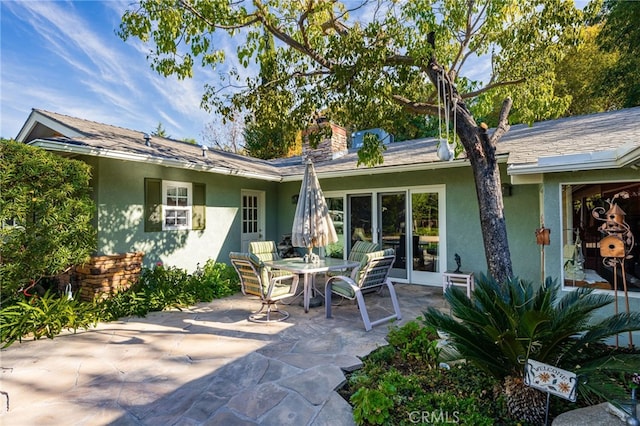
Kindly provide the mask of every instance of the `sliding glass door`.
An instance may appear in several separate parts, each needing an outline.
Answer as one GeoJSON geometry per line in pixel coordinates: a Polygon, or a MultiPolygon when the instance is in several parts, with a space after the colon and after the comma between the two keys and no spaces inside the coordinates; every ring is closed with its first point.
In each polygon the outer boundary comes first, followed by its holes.
{"type": "Polygon", "coordinates": [[[360,193],[326,194],[340,242],[327,247],[326,255],[330,257],[346,258],[357,240],[375,241],[383,248],[395,248],[396,259],[390,276],[398,280],[419,284],[441,285],[441,273],[446,267],[446,250],[444,234],[445,226],[445,211],[444,186],[425,187],[396,190],[383,190],[360,193]]]}
{"type": "Polygon", "coordinates": [[[391,272],[391,277],[406,279],[408,275],[407,265],[406,222],[407,200],[406,191],[392,193],[382,193],[378,195],[379,228],[379,236],[378,240],[380,245],[383,249],[390,248],[395,249],[396,255],[396,259],[391,272]]]}
{"type": "Polygon", "coordinates": [[[411,258],[412,279],[421,282],[428,282],[440,279],[441,263],[444,259],[441,252],[441,216],[440,212],[441,208],[440,196],[439,192],[424,191],[411,191],[411,198],[411,258]]]}

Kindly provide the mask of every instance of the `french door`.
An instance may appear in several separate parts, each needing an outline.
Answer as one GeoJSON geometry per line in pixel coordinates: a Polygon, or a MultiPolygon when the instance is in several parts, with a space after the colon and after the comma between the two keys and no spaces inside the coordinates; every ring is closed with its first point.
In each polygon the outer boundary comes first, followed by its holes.
{"type": "Polygon", "coordinates": [[[398,190],[380,190],[371,192],[329,197],[336,207],[335,214],[342,218],[341,225],[342,243],[346,257],[357,240],[376,241],[383,248],[395,248],[396,259],[390,276],[400,281],[422,284],[441,285],[441,272],[446,268],[445,211],[445,193],[443,185],[398,190]]]}
{"type": "Polygon", "coordinates": [[[241,195],[241,252],[248,252],[249,243],[253,241],[260,241],[264,240],[264,230],[265,216],[264,201],[265,197],[264,192],[260,191],[242,190],[241,195]]]}

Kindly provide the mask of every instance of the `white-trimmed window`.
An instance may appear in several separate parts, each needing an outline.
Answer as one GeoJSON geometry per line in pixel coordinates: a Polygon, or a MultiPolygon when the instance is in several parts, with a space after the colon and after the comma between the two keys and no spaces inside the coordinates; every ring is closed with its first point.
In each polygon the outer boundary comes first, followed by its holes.
{"type": "Polygon", "coordinates": [[[624,290],[625,286],[631,294],[640,295],[640,246],[637,241],[640,234],[640,181],[624,181],[620,182],[603,182],[562,184],[562,239],[563,243],[562,258],[564,287],[590,287],[606,290],[624,290]]]}
{"type": "Polygon", "coordinates": [[[184,182],[168,181],[162,180],[163,212],[163,230],[178,230],[191,229],[192,205],[193,191],[191,183],[184,182]]]}
{"type": "Polygon", "coordinates": [[[206,187],[204,183],[167,181],[156,178],[145,178],[144,183],[144,232],[154,232],[180,230],[194,230],[203,231],[206,226],[206,187]]]}

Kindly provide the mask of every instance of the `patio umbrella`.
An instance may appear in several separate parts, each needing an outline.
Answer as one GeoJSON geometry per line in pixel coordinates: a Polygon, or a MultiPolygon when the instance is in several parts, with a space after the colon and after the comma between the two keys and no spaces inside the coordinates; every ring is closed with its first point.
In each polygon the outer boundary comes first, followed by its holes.
{"type": "Polygon", "coordinates": [[[324,247],[331,243],[337,242],[338,238],[329,211],[327,204],[322,192],[312,161],[308,160],[306,164],[305,174],[301,186],[294,219],[292,229],[292,244],[296,247],[304,247],[308,249],[308,254],[311,255],[312,247],[324,247]]]}

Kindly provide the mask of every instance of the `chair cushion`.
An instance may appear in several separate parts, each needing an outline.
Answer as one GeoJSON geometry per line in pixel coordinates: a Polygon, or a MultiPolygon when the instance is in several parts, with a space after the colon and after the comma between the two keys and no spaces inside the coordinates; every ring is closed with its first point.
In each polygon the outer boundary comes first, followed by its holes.
{"type": "Polygon", "coordinates": [[[273,299],[283,295],[290,294],[292,289],[292,283],[290,279],[282,282],[279,282],[275,284],[271,294],[271,298],[273,299]]]}
{"type": "Polygon", "coordinates": [[[361,262],[357,280],[358,285],[361,286],[363,285],[360,282],[365,268],[368,263],[373,259],[379,257],[391,255],[395,255],[395,250],[392,248],[382,250],[374,251],[369,253],[365,253],[361,262]]]}
{"type": "Polygon", "coordinates": [[[267,261],[276,260],[280,259],[275,242],[273,241],[255,241],[249,243],[249,252],[255,255],[263,261],[267,261]]]}
{"type": "Polygon", "coordinates": [[[332,283],[332,292],[352,300],[355,296],[355,293],[350,285],[345,281],[341,279],[334,279],[332,283]]]}
{"type": "Polygon", "coordinates": [[[378,250],[379,248],[378,244],[374,242],[361,241],[357,241],[352,248],[348,258],[353,261],[362,261],[363,257],[366,253],[372,252],[378,250]]]}
{"type": "Polygon", "coordinates": [[[252,263],[260,277],[259,276],[263,295],[268,291],[269,281],[269,270],[264,266],[263,262],[256,254],[250,253],[230,252],[230,259],[236,259],[248,261],[252,263]]]}

